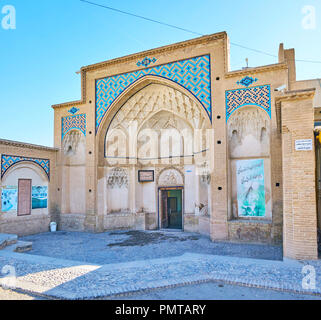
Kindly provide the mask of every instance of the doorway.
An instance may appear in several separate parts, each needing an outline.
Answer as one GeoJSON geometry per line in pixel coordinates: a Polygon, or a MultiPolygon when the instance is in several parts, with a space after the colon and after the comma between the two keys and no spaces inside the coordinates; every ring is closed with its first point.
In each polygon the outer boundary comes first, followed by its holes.
{"type": "Polygon", "coordinates": [[[182,192],[182,188],[177,189],[162,189],[161,191],[160,226],[161,229],[183,229],[183,211],[182,192]]]}

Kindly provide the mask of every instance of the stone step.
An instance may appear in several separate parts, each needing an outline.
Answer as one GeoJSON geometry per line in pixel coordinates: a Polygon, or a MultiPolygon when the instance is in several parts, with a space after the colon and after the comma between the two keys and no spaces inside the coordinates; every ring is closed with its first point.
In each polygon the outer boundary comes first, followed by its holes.
{"type": "Polygon", "coordinates": [[[18,236],[14,234],[6,234],[0,233],[0,250],[4,249],[6,247],[17,243],[18,239],[18,236]]]}
{"type": "Polygon", "coordinates": [[[21,253],[26,252],[32,250],[32,242],[22,241],[18,241],[18,242],[8,247],[8,249],[9,249],[14,252],[21,253]]]}

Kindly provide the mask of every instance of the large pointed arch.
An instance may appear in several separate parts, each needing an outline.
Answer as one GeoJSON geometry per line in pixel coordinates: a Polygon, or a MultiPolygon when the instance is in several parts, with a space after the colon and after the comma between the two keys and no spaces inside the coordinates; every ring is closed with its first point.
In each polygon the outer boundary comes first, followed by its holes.
{"type": "MultiPolygon", "coordinates": [[[[105,115],[101,125],[97,133],[98,150],[100,159],[105,157],[101,154],[105,149],[106,138],[108,130],[115,119],[123,109],[126,104],[140,95],[141,96],[150,85],[158,86],[159,91],[162,87],[165,91],[169,91],[173,102],[183,108],[183,105],[189,105],[189,111],[184,114],[175,114],[179,117],[184,118],[191,124],[191,126],[198,129],[198,125],[196,123],[198,119],[202,119],[204,129],[210,129],[212,126],[210,119],[207,112],[202,105],[190,92],[174,82],[170,80],[148,75],[140,79],[133,85],[122,93],[113,103],[105,115]]],[[[157,91],[154,98],[158,95],[157,91]]],[[[166,110],[165,105],[162,109],[166,110]]],[[[150,92],[154,94],[154,90],[150,92]]]]}
{"type": "MultiPolygon", "coordinates": [[[[170,80],[161,78],[156,76],[147,75],[140,79],[135,82],[131,87],[126,90],[114,101],[109,109],[104,116],[103,120],[97,132],[97,138],[99,154],[99,158],[101,158],[101,153],[104,149],[106,134],[111,124],[117,115],[122,109],[127,102],[141,91],[151,85],[157,85],[162,86],[178,93],[183,97],[188,100],[188,103],[192,104],[199,113],[204,121],[204,127],[209,130],[212,126],[211,121],[207,112],[199,100],[194,97],[190,92],[176,83],[170,80]]],[[[192,119],[193,115],[192,113],[187,115],[192,119]]]]}

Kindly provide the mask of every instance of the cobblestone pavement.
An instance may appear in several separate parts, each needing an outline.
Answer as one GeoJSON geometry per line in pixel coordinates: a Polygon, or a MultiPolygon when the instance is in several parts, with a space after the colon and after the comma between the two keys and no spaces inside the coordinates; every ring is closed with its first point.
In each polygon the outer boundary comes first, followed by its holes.
{"type": "Polygon", "coordinates": [[[321,300],[321,296],[306,295],[287,292],[254,288],[232,285],[228,285],[224,283],[211,282],[202,284],[171,288],[172,289],[160,289],[147,292],[112,298],[111,300],[173,300],[248,300],[321,300]]]}
{"type": "Polygon", "coordinates": [[[106,264],[140,260],[170,257],[175,257],[187,253],[196,253],[216,255],[221,255],[270,260],[282,260],[282,246],[254,245],[226,243],[222,242],[218,243],[212,243],[208,237],[193,233],[176,232],[166,231],[119,231],[96,234],[88,233],[70,232],[45,233],[21,238],[21,240],[33,242],[33,250],[28,253],[32,254],[88,262],[99,264],[106,264]]]}
{"type": "Polygon", "coordinates": [[[23,293],[17,292],[11,290],[7,290],[2,288],[0,288],[0,299],[1,301],[6,300],[42,300],[32,295],[23,293]]]}
{"type": "Polygon", "coordinates": [[[15,287],[30,293],[34,293],[48,297],[62,299],[87,299],[111,297],[126,293],[140,292],[147,289],[166,288],[172,288],[179,285],[198,284],[210,281],[221,281],[227,284],[240,285],[300,293],[321,294],[321,261],[311,262],[281,261],[247,258],[241,257],[257,254],[261,257],[268,254],[269,258],[275,257],[276,247],[248,245],[235,245],[223,243],[212,243],[204,237],[183,233],[140,232],[115,232],[117,233],[94,234],[68,233],[43,234],[22,239],[35,242],[32,254],[21,254],[4,250],[0,250],[0,271],[4,265],[14,266],[17,277],[15,287]],[[302,268],[306,264],[314,265],[317,277],[315,289],[303,290],[302,285],[302,268]],[[214,254],[236,254],[240,257],[235,257],[214,254]]]}
{"type": "Polygon", "coordinates": [[[99,234],[60,232],[56,233],[48,233],[22,238],[26,241],[33,241],[34,250],[29,254],[14,253],[9,250],[0,250],[0,271],[5,265],[14,266],[17,278],[14,287],[25,292],[51,298],[64,299],[80,299],[109,298],[122,294],[131,293],[160,288],[172,288],[179,285],[200,284],[211,281],[221,281],[226,284],[239,285],[300,293],[321,294],[321,261],[307,262],[264,260],[263,256],[270,259],[278,257],[280,247],[273,247],[258,245],[236,245],[224,243],[212,243],[207,238],[198,235],[180,232],[143,232],[131,231],[127,232],[114,232],[99,234]],[[303,290],[302,285],[302,267],[306,264],[311,264],[316,268],[316,289],[303,290]],[[261,259],[247,258],[257,256],[261,259]]]}
{"type": "MultiPolygon", "coordinates": [[[[244,300],[321,300],[321,296],[307,295],[285,292],[255,288],[251,288],[233,285],[228,285],[224,283],[211,282],[202,284],[184,286],[166,289],[151,290],[151,291],[122,296],[107,298],[109,300],[155,300],[159,301],[164,300],[244,300]]],[[[40,298],[32,295],[0,288],[0,300],[45,300],[44,298],[40,298]]]]}

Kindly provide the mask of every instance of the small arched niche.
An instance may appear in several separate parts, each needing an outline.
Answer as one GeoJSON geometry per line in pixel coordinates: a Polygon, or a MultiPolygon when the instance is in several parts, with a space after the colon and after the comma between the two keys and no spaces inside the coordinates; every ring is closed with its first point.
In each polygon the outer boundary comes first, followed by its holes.
{"type": "Polygon", "coordinates": [[[184,186],[184,178],[183,176],[177,169],[173,168],[167,168],[160,172],[157,182],[159,187],[179,186],[184,186]]]}
{"type": "Polygon", "coordinates": [[[80,131],[78,130],[70,130],[65,136],[63,140],[62,147],[64,162],[67,165],[76,165],[85,164],[86,158],[86,143],[84,134],[80,131]]]}
{"type": "Polygon", "coordinates": [[[86,208],[86,166],[85,168],[86,160],[86,139],[84,134],[78,130],[70,130],[65,136],[62,143],[62,183],[61,187],[62,191],[62,213],[75,214],[81,214],[85,212],[86,208]]]}
{"type": "Polygon", "coordinates": [[[228,122],[228,126],[229,154],[230,158],[270,156],[270,119],[266,112],[260,108],[251,106],[243,107],[235,111],[230,118],[228,122]]]}
{"type": "Polygon", "coordinates": [[[119,167],[115,167],[108,171],[108,174],[106,178],[107,180],[107,201],[108,213],[125,213],[129,211],[129,176],[127,170],[124,168],[119,167]]]}

